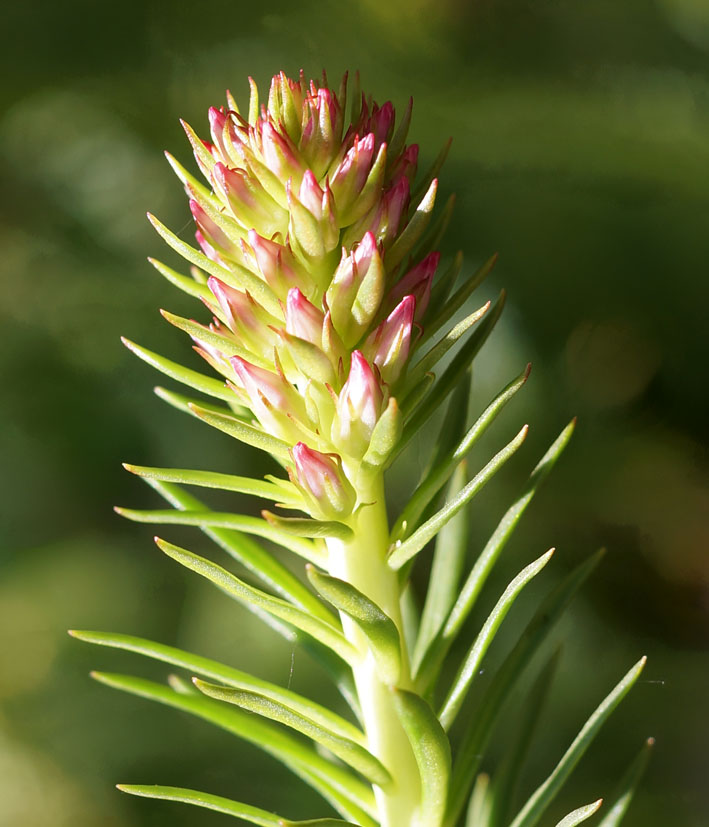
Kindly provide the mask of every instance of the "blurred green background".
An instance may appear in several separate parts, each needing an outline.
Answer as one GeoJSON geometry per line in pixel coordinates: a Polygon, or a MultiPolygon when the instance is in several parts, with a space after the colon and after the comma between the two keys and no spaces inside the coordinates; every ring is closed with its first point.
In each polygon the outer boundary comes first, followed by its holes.
{"type": "MultiPolygon", "coordinates": [[[[559,550],[540,590],[602,544],[610,549],[605,562],[558,631],[567,644],[551,705],[546,711],[527,785],[541,781],[592,708],[641,653],[651,657],[645,675],[579,768],[562,803],[568,809],[605,794],[647,734],[657,737],[656,755],[627,825],[709,825],[707,789],[709,592],[707,456],[703,442],[707,405],[706,349],[709,192],[709,7],[704,0],[543,0],[362,0],[358,2],[197,2],[32,0],[4,6],[0,120],[2,387],[0,398],[3,520],[0,553],[0,826],[5,827],[231,824],[225,816],[123,797],[111,786],[117,781],[193,786],[303,817],[328,813],[297,781],[256,750],[171,711],[104,689],[87,679],[89,668],[163,674],[139,659],[85,646],[66,637],[65,628],[97,628],[141,634],[213,655],[326,700],[332,696],[317,668],[275,637],[263,637],[251,616],[155,551],[150,528],[123,523],[111,510],[113,504],[144,506],[158,502],[119,466],[121,461],[261,473],[271,470],[258,456],[171,409],[150,393],[156,376],[119,346],[119,333],[197,367],[185,340],[160,319],[157,307],[199,316],[201,310],[161,280],[144,259],[149,253],[175,263],[143,218],[148,208],[188,239],[193,235],[185,199],[160,152],[167,147],[186,164],[191,158],[178,115],[206,134],[206,108],[222,102],[225,87],[244,101],[249,73],[263,86],[275,71],[339,74],[359,67],[364,88],[402,108],[414,94],[413,138],[421,143],[424,167],[450,134],[455,142],[443,176],[443,191],[460,199],[445,251],[465,250],[468,272],[497,249],[501,259],[478,303],[505,285],[511,302],[474,376],[476,410],[530,359],[535,367],[528,385],[471,460],[477,467],[526,420],[532,429],[526,446],[472,507],[472,557],[546,445],[575,413],[580,427],[567,453],[512,542],[479,610],[488,611],[507,578],[553,543],[559,550]]],[[[400,504],[427,454],[421,444],[391,477],[400,504]]],[[[507,635],[527,620],[536,593],[509,615],[507,635]]],[[[164,530],[169,538],[206,551],[204,541],[187,531],[164,530]]],[[[501,731],[489,768],[506,743],[501,731]]]]}

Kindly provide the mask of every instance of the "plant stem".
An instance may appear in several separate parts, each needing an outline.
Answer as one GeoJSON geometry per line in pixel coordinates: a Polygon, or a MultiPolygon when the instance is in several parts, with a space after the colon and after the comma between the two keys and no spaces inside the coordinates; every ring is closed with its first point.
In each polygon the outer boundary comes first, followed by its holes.
{"type": "MultiPolygon", "coordinates": [[[[417,824],[416,813],[420,797],[419,773],[410,744],[397,716],[389,686],[381,681],[366,638],[354,622],[342,614],[343,627],[346,637],[358,650],[360,657],[352,666],[370,751],[385,765],[395,781],[386,789],[375,787],[381,827],[413,827],[417,824]]],[[[389,533],[382,476],[378,475],[364,490],[358,490],[359,502],[369,503],[353,517],[354,539],[347,541],[327,540],[330,574],[348,582],[380,606],[396,624],[402,641],[402,665],[398,687],[409,689],[412,685],[407,651],[404,642],[400,603],[401,593],[398,576],[386,563],[389,533]]]]}

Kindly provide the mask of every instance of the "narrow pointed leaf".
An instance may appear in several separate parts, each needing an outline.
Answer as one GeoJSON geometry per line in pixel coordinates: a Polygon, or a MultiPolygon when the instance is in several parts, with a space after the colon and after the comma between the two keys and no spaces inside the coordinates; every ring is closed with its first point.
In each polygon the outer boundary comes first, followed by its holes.
{"type": "Polygon", "coordinates": [[[446,730],[450,728],[478,672],[482,660],[504,618],[521,591],[546,565],[554,553],[553,548],[523,569],[509,584],[486,620],[474,643],[468,652],[456,676],[439,715],[440,723],[446,730]]]}
{"type": "Polygon", "coordinates": [[[618,827],[622,821],[629,807],[638,785],[645,771],[655,742],[653,738],[648,738],[641,750],[624,775],[620,782],[617,790],[611,798],[612,804],[609,810],[601,821],[598,827],[618,827]]]}
{"type": "Polygon", "coordinates": [[[483,264],[470,278],[465,280],[462,286],[450,297],[436,314],[427,320],[425,329],[419,346],[437,333],[455,314],[465,303],[476,289],[481,285],[495,266],[498,256],[495,254],[488,259],[483,264]]]}
{"type": "Polygon", "coordinates": [[[389,271],[393,270],[408,254],[424,232],[430,220],[435,202],[438,184],[437,180],[433,179],[421,201],[418,205],[414,214],[385,255],[385,263],[389,271]]]}
{"type": "Polygon", "coordinates": [[[463,737],[453,769],[450,800],[446,825],[454,825],[467,799],[468,792],[476,775],[496,723],[507,699],[523,671],[548,638],[551,631],[577,591],[595,569],[604,553],[602,549],[577,567],[549,593],[496,673],[463,737]]]}
{"type": "Polygon", "coordinates": [[[285,486],[281,487],[267,481],[227,474],[207,471],[171,468],[161,468],[140,466],[124,463],[124,468],[132,473],[144,478],[168,482],[216,489],[246,494],[291,505],[295,507],[302,506],[303,502],[302,498],[295,489],[289,494],[285,486]]]}
{"type": "Polygon", "coordinates": [[[185,169],[170,152],[165,152],[165,157],[181,183],[187,188],[199,193],[202,198],[212,202],[217,209],[221,204],[214,194],[201,182],[185,169]]]}
{"type": "Polygon", "coordinates": [[[388,153],[393,161],[397,158],[404,148],[410,125],[412,116],[413,104],[413,98],[410,97],[405,111],[388,146],[388,153]]]}
{"type": "Polygon", "coordinates": [[[215,413],[193,404],[192,409],[196,416],[208,424],[247,444],[270,453],[275,457],[284,460],[289,458],[289,447],[287,443],[271,435],[256,427],[247,424],[237,418],[215,413]]]}
{"type": "Polygon", "coordinates": [[[476,561],[463,586],[438,640],[432,643],[422,661],[419,676],[427,687],[438,670],[449,649],[469,615],[485,582],[499,556],[538,489],[548,475],[571,438],[576,420],[572,420],[546,452],[533,471],[523,492],[504,515],[476,561]]]}
{"type": "Polygon", "coordinates": [[[370,789],[348,770],[327,760],[308,745],[272,723],[238,709],[226,706],[202,695],[183,695],[155,682],[132,676],[92,672],[92,677],[106,685],[174,708],[195,715],[257,746],[272,755],[319,792],[346,818],[365,819],[360,823],[375,826],[369,817],[374,814],[374,800],[370,789]]]}
{"type": "Polygon", "coordinates": [[[448,155],[452,142],[452,138],[449,138],[441,149],[429,168],[423,176],[420,182],[417,186],[412,196],[412,200],[416,201],[429,187],[434,178],[438,175],[448,155]]]}
{"type": "Polygon", "coordinates": [[[336,627],[282,600],[250,586],[229,572],[212,562],[179,547],[158,538],[156,542],[161,550],[182,565],[204,577],[230,596],[241,602],[253,603],[264,610],[312,636],[331,649],[347,662],[357,655],[353,647],[336,627]]]}
{"type": "Polygon", "coordinates": [[[284,704],[256,693],[217,685],[194,679],[195,686],[204,694],[211,698],[228,703],[296,730],[327,749],[373,783],[383,787],[391,783],[391,776],[381,763],[361,745],[334,732],[284,704]]]}
{"type": "Polygon", "coordinates": [[[353,535],[352,529],[344,523],[333,521],[317,520],[308,518],[292,517],[282,517],[264,509],[261,514],[267,522],[276,529],[284,534],[305,538],[333,538],[343,540],[351,540],[353,535]]]}
{"type": "MultiPolygon", "coordinates": [[[[412,659],[414,671],[427,647],[436,636],[447,617],[458,593],[458,588],[467,550],[469,521],[467,509],[463,508],[442,528],[436,540],[436,544],[418,636],[412,659]]],[[[467,481],[467,466],[464,460],[458,466],[452,477],[448,490],[447,502],[452,501],[464,487],[467,481]]]]}
{"type": "Polygon", "coordinates": [[[131,785],[120,784],[116,787],[123,792],[137,796],[160,800],[190,804],[206,809],[233,816],[260,827],[279,827],[285,823],[279,816],[256,807],[219,796],[188,789],[165,786],[131,785]]]}
{"type": "MultiPolygon", "coordinates": [[[[326,621],[331,614],[301,582],[295,575],[260,545],[241,532],[232,529],[228,530],[200,524],[200,529],[232,557],[245,566],[267,586],[277,592],[281,596],[326,621]]],[[[144,477],[145,481],[175,508],[179,511],[202,511],[207,509],[202,502],[176,485],[158,480],[153,477],[144,477]]]]}
{"type": "Polygon", "coordinates": [[[485,467],[476,475],[454,499],[448,503],[404,541],[395,544],[389,558],[389,566],[396,570],[423,549],[426,545],[449,520],[477,494],[492,477],[513,455],[521,445],[526,437],[528,427],[525,425],[514,439],[491,459],[485,467]]]}
{"type": "Polygon", "coordinates": [[[187,670],[193,675],[198,675],[218,681],[232,688],[256,692],[274,701],[285,704],[342,737],[363,745],[365,741],[363,733],[355,726],[337,714],[315,702],[292,691],[216,661],[173,647],[142,638],[122,634],[71,630],[70,635],[84,642],[132,652],[187,670]]]}
{"type": "Polygon", "coordinates": [[[179,273],[156,259],[149,257],[148,260],[162,276],[179,289],[191,296],[205,301],[214,302],[214,297],[209,289],[192,278],[179,273]]]}
{"type": "Polygon", "coordinates": [[[196,390],[215,398],[230,402],[237,401],[234,392],[223,382],[185,367],[140,346],[125,338],[122,339],[123,344],[137,356],[145,362],[169,377],[196,390]]]}
{"type": "Polygon", "coordinates": [[[453,359],[406,424],[399,446],[399,451],[425,423],[454,388],[458,385],[477,353],[483,345],[494,328],[502,312],[504,305],[505,297],[504,290],[498,299],[482,321],[475,329],[453,359]]]}
{"type": "Polygon", "coordinates": [[[490,801],[489,789],[490,787],[490,777],[485,773],[480,773],[476,778],[469,804],[466,816],[466,827],[489,827],[490,801]]]}
{"type": "Polygon", "coordinates": [[[289,534],[271,524],[266,520],[250,516],[208,510],[200,511],[179,511],[171,509],[139,510],[115,507],[114,511],[120,515],[135,522],[158,524],[188,525],[200,527],[204,526],[208,527],[232,529],[261,537],[284,547],[311,562],[323,562],[323,553],[315,545],[306,539],[289,534]]]}
{"type": "Polygon", "coordinates": [[[382,681],[393,685],[398,681],[401,667],[401,644],[399,632],[393,620],[375,603],[347,582],[318,571],[310,564],[306,569],[309,580],[317,591],[334,606],[354,620],[367,638],[375,658],[382,681]]]}
{"type": "Polygon", "coordinates": [[[450,770],[450,745],[447,737],[433,711],[426,701],[415,693],[400,689],[392,689],[396,711],[412,747],[419,770],[421,785],[421,800],[419,810],[419,819],[421,824],[427,827],[438,827],[442,824],[445,811],[450,770]]]}
{"type": "MultiPolygon", "coordinates": [[[[403,539],[408,529],[409,533],[417,524],[426,507],[449,478],[459,463],[469,452],[479,440],[506,405],[527,381],[530,369],[529,364],[524,372],[505,387],[491,402],[462,438],[444,454],[440,456],[433,467],[428,468],[419,486],[414,492],[392,530],[392,540],[403,539]]],[[[447,422],[443,430],[444,434],[449,433],[447,422]]]]}
{"type": "MultiPolygon", "coordinates": [[[[463,261],[463,255],[461,251],[458,251],[448,269],[439,276],[437,275],[433,284],[428,309],[428,318],[432,320],[437,319],[439,314],[446,302],[450,293],[454,286],[462,269],[463,261]]],[[[443,326],[444,322],[438,325],[438,329],[443,326]]],[[[427,339],[431,337],[423,337],[427,339]]]]}
{"type": "Polygon", "coordinates": [[[603,804],[603,799],[600,799],[590,804],[583,806],[570,813],[559,822],[555,827],[573,827],[585,821],[597,812],[603,804]]]}
{"type": "Polygon", "coordinates": [[[536,824],[588,747],[605,721],[636,682],[645,665],[646,658],[644,657],[634,665],[594,712],[583,727],[551,774],[533,794],[514,820],[511,827],[531,827],[536,824]]]}
{"type": "Polygon", "coordinates": [[[445,205],[436,220],[429,225],[415,246],[411,255],[413,259],[417,259],[422,258],[431,251],[439,249],[446,232],[451,222],[457,198],[454,192],[448,198],[445,205]]]}
{"type": "Polygon", "coordinates": [[[238,418],[249,424],[247,417],[251,417],[251,412],[237,404],[233,404],[228,407],[210,403],[198,398],[188,396],[175,391],[169,390],[161,386],[155,386],[153,390],[157,397],[172,407],[197,419],[199,418],[192,408],[196,406],[214,414],[238,418]]]}

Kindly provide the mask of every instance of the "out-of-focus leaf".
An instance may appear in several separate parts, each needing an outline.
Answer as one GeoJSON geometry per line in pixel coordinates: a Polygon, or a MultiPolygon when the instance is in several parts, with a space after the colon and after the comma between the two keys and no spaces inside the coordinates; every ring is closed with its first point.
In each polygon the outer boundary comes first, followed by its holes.
{"type": "Polygon", "coordinates": [[[638,785],[645,771],[655,742],[653,738],[648,738],[639,753],[622,778],[614,795],[610,798],[612,805],[597,827],[619,827],[629,807],[638,785]]]}
{"type": "Polygon", "coordinates": [[[320,538],[333,538],[343,540],[351,540],[353,535],[352,529],[342,522],[319,520],[297,517],[282,517],[264,509],[262,516],[269,524],[283,534],[298,537],[315,539],[320,538]]]}

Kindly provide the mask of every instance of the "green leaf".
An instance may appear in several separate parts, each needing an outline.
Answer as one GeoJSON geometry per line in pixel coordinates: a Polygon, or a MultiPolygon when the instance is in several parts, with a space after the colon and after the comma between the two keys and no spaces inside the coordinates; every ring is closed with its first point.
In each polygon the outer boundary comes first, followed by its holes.
{"type": "Polygon", "coordinates": [[[427,544],[450,519],[476,495],[494,475],[514,454],[525,440],[528,429],[526,424],[513,440],[494,456],[487,464],[465,487],[452,501],[448,503],[414,532],[411,536],[402,542],[397,541],[392,548],[388,562],[392,569],[397,570],[424,548],[427,544]]]}
{"type": "Polygon", "coordinates": [[[186,510],[178,511],[171,509],[139,510],[118,507],[113,508],[119,515],[135,522],[165,525],[183,525],[232,529],[264,538],[289,550],[309,561],[321,564],[324,559],[324,553],[310,541],[305,538],[294,536],[270,524],[267,520],[249,516],[208,510],[192,511],[186,510]]]}
{"type": "Polygon", "coordinates": [[[289,451],[289,445],[284,441],[270,435],[259,428],[250,425],[234,417],[210,411],[197,405],[192,405],[191,408],[195,415],[208,424],[237,439],[247,444],[272,454],[277,459],[286,460],[290,458],[289,451]]]}
{"type": "MultiPolygon", "coordinates": [[[[466,279],[462,285],[434,316],[426,320],[426,324],[419,346],[437,333],[454,315],[465,303],[473,293],[487,277],[494,267],[498,257],[497,253],[486,260],[483,264],[470,278],[466,279]]],[[[438,297],[435,291],[432,295],[432,301],[438,297]]]]}
{"type": "Polygon", "coordinates": [[[441,827],[445,813],[450,769],[450,745],[444,731],[429,704],[417,694],[397,688],[392,690],[397,713],[411,745],[418,768],[421,782],[421,799],[418,816],[420,824],[430,827],[441,827]]]}
{"type": "Polygon", "coordinates": [[[218,415],[232,416],[240,419],[248,424],[248,419],[251,415],[247,409],[237,405],[232,405],[228,407],[212,404],[200,399],[182,394],[165,388],[161,386],[156,386],[153,390],[157,397],[172,407],[195,418],[200,419],[192,408],[195,406],[202,408],[218,415]]]}
{"type": "Polygon", "coordinates": [[[597,812],[603,803],[603,799],[600,799],[595,802],[577,809],[565,816],[555,827],[573,827],[585,821],[597,812]]]}
{"type": "Polygon", "coordinates": [[[284,725],[301,733],[327,749],[373,783],[386,788],[392,781],[390,774],[377,758],[361,745],[334,732],[284,704],[256,693],[217,685],[194,679],[195,686],[208,697],[234,705],[247,711],[284,725]]]}
{"type": "MultiPolygon", "coordinates": [[[[438,460],[433,466],[428,468],[418,488],[414,491],[392,530],[392,542],[401,539],[417,525],[426,507],[449,478],[459,463],[475,445],[505,406],[525,384],[530,372],[530,364],[524,372],[507,385],[490,403],[460,441],[456,441],[446,452],[438,455],[438,460]]],[[[447,419],[442,430],[442,435],[457,437],[458,429],[454,431],[447,419]]],[[[465,406],[459,415],[464,423],[466,412],[465,406]]]]}
{"type": "Polygon", "coordinates": [[[156,537],[156,543],[162,551],[185,567],[203,576],[227,594],[241,602],[251,603],[310,635],[331,649],[345,661],[350,662],[356,655],[356,650],[335,626],[309,614],[297,607],[249,585],[221,567],[186,550],[160,539],[156,537]]]}
{"type": "MultiPolygon", "coordinates": [[[[436,636],[448,615],[458,593],[459,583],[467,549],[469,521],[467,509],[463,508],[442,528],[436,540],[436,544],[419,631],[412,659],[414,673],[427,647],[436,636]]],[[[462,461],[452,476],[448,490],[447,502],[452,501],[464,487],[467,481],[467,463],[462,461]]]]}
{"type": "Polygon", "coordinates": [[[545,599],[525,629],[522,635],[496,673],[464,735],[453,769],[449,809],[446,825],[450,827],[455,824],[467,798],[468,791],[477,772],[497,720],[510,693],[517,684],[520,676],[533,657],[547,639],[556,622],[580,587],[590,575],[604,554],[602,549],[573,570],[545,599]]]}
{"type": "Polygon", "coordinates": [[[430,319],[435,319],[444,306],[452,288],[455,284],[462,268],[463,260],[463,255],[461,251],[458,251],[448,269],[443,273],[436,276],[432,289],[427,314],[430,319]]]}
{"type": "Polygon", "coordinates": [[[412,195],[412,200],[416,201],[429,187],[434,178],[438,175],[448,155],[453,138],[449,138],[444,145],[430,167],[422,177],[412,195]]]}
{"type": "Polygon", "coordinates": [[[521,702],[522,706],[520,718],[514,728],[512,742],[505,750],[504,756],[496,771],[492,788],[489,827],[506,827],[512,815],[517,790],[525,761],[541,716],[558,663],[561,649],[557,649],[541,670],[536,680],[521,702]]]}
{"type": "MultiPolygon", "coordinates": [[[[330,619],[330,613],[290,570],[277,560],[260,545],[241,532],[216,528],[212,526],[200,525],[201,530],[231,556],[247,568],[265,584],[283,597],[313,614],[325,620],[330,619]]],[[[206,508],[202,502],[176,485],[145,476],[145,481],[175,508],[180,511],[202,511],[206,508]]]]}
{"type": "MultiPolygon", "coordinates": [[[[203,199],[210,200],[218,208],[221,204],[216,196],[201,182],[187,171],[170,152],[165,152],[166,159],[180,181],[185,187],[189,186],[193,190],[199,192],[203,199]]],[[[196,140],[199,140],[196,135],[195,136],[196,140]]]]}
{"type": "Polygon", "coordinates": [[[343,540],[351,540],[353,535],[352,529],[345,524],[337,521],[329,521],[295,517],[282,517],[264,509],[262,515],[266,521],[280,532],[296,537],[309,538],[333,538],[343,540]]]}
{"type": "Polygon", "coordinates": [[[431,217],[435,202],[438,184],[437,180],[433,179],[411,218],[396,239],[385,255],[385,263],[388,271],[392,272],[401,262],[412,249],[427,227],[431,217]]]}
{"type": "Polygon", "coordinates": [[[278,486],[271,482],[228,474],[198,470],[170,468],[161,468],[140,466],[124,463],[123,467],[130,472],[140,477],[179,484],[210,488],[246,494],[282,503],[294,507],[299,507],[303,505],[303,498],[292,485],[292,492],[288,492],[289,483],[283,486],[278,486]]]}
{"type": "Polygon", "coordinates": [[[162,276],[179,289],[192,297],[209,302],[214,302],[214,297],[209,289],[192,278],[179,273],[156,259],[149,257],[148,260],[162,276]]]}
{"type": "Polygon", "coordinates": [[[406,138],[408,134],[412,116],[413,104],[413,98],[410,97],[407,107],[397,126],[396,130],[388,146],[388,153],[393,163],[405,147],[406,138]]]}
{"type": "Polygon", "coordinates": [[[395,398],[391,397],[383,413],[378,420],[372,432],[369,445],[362,462],[365,469],[369,470],[379,468],[385,465],[393,453],[401,436],[403,427],[403,416],[395,398]]]}
{"type": "Polygon", "coordinates": [[[510,582],[487,619],[459,669],[442,707],[439,718],[444,729],[449,730],[477,674],[482,660],[504,618],[521,591],[546,565],[554,553],[553,548],[526,567],[510,582]]]}
{"type": "Polygon", "coordinates": [[[469,804],[466,816],[466,827],[489,827],[490,803],[490,796],[489,792],[490,782],[489,776],[485,773],[480,773],[476,778],[469,804]]]}
{"type": "Polygon", "coordinates": [[[249,291],[254,299],[260,303],[264,308],[278,318],[282,318],[283,313],[277,298],[267,283],[254,274],[242,267],[234,263],[227,269],[213,262],[205,255],[181,240],[156,218],[148,212],[148,218],[158,233],[167,243],[170,247],[191,263],[229,285],[237,289],[249,291]]]}
{"type": "Polygon", "coordinates": [[[644,657],[634,665],[594,712],[583,727],[551,774],[537,789],[513,821],[511,827],[533,827],[538,821],[586,750],[605,721],[636,682],[646,663],[646,658],[644,657]]]}
{"type": "Polygon", "coordinates": [[[173,647],[142,638],[122,634],[72,630],[68,633],[83,642],[128,651],[187,670],[192,675],[196,674],[218,681],[233,688],[256,692],[277,702],[285,704],[342,737],[364,745],[365,737],[359,729],[344,718],[319,704],[292,691],[216,661],[173,647]]]}
{"type": "Polygon", "coordinates": [[[501,315],[505,299],[504,290],[498,299],[482,321],[474,330],[419,406],[405,425],[402,438],[399,444],[399,451],[424,424],[451,392],[460,382],[475,356],[487,339],[501,315]]]}
{"type": "Polygon", "coordinates": [[[234,816],[247,822],[262,827],[281,827],[285,823],[279,816],[258,808],[219,796],[188,789],[165,786],[127,785],[120,784],[116,787],[123,792],[133,795],[148,798],[190,804],[227,815],[234,816]]]}
{"type": "Polygon", "coordinates": [[[272,755],[315,789],[344,816],[371,827],[377,827],[371,818],[376,812],[372,790],[348,770],[329,761],[308,745],[270,722],[233,707],[227,707],[202,695],[186,695],[175,692],[168,687],[148,680],[132,676],[93,672],[92,677],[106,685],[174,708],[195,715],[255,745],[272,755]]]}
{"type": "Polygon", "coordinates": [[[237,402],[236,396],[233,391],[223,382],[185,367],[142,347],[123,337],[121,340],[128,349],[145,362],[169,377],[196,390],[215,398],[230,402],[237,402]]]}
{"type": "Polygon", "coordinates": [[[401,644],[399,632],[393,620],[375,603],[350,584],[342,580],[317,571],[311,564],[306,569],[309,580],[317,591],[336,608],[349,616],[360,628],[369,642],[382,682],[392,684],[398,682],[401,668],[401,644]]]}
{"type": "Polygon", "coordinates": [[[597,827],[617,827],[622,821],[629,807],[637,787],[645,771],[655,742],[653,738],[648,738],[636,758],[631,764],[621,780],[612,798],[613,804],[597,827]]]}
{"type": "Polygon", "coordinates": [[[432,371],[435,366],[469,329],[486,314],[491,306],[491,301],[487,303],[463,319],[447,332],[445,336],[434,345],[409,371],[406,378],[406,386],[412,386],[419,383],[426,373],[432,371]]]}
{"type": "Polygon", "coordinates": [[[412,260],[417,260],[424,257],[432,251],[439,249],[442,241],[451,222],[456,202],[456,196],[454,192],[448,198],[441,212],[434,222],[430,224],[415,246],[411,254],[412,260]]]}
{"type": "Polygon", "coordinates": [[[575,420],[572,420],[546,452],[533,471],[523,492],[504,515],[476,561],[459,595],[442,631],[440,638],[432,643],[423,659],[417,679],[421,679],[426,686],[430,685],[449,649],[469,615],[485,582],[499,556],[538,489],[553,467],[569,441],[575,426],[575,420]]]}

